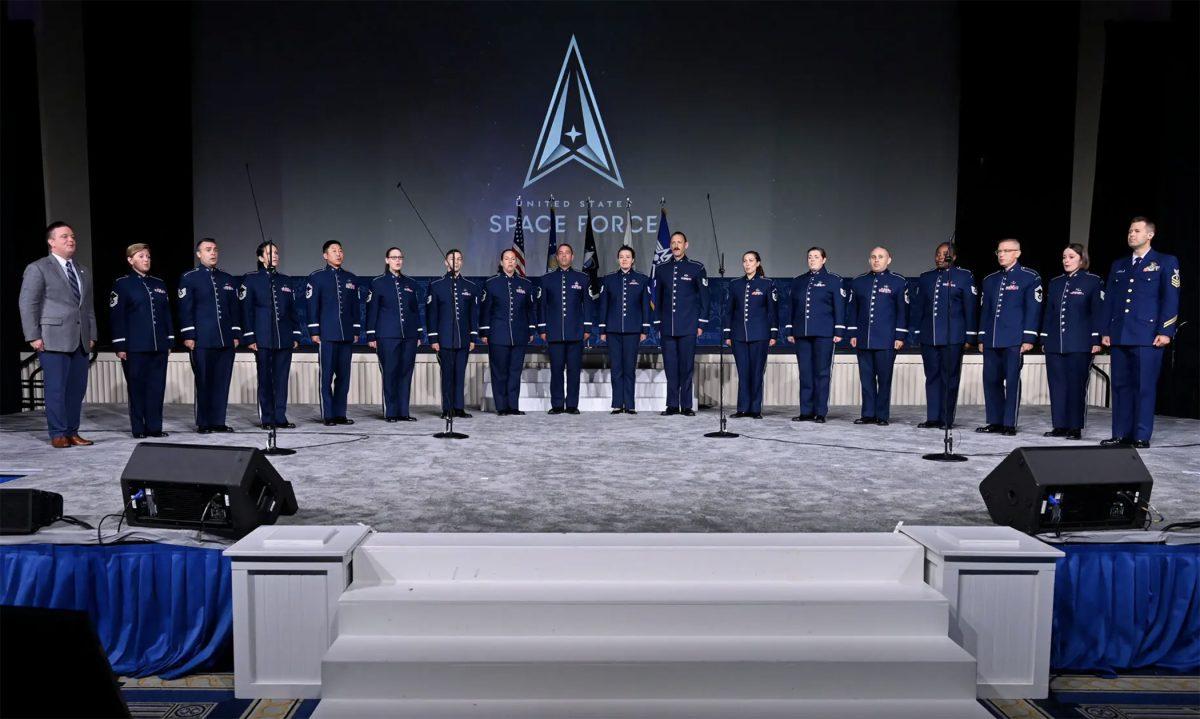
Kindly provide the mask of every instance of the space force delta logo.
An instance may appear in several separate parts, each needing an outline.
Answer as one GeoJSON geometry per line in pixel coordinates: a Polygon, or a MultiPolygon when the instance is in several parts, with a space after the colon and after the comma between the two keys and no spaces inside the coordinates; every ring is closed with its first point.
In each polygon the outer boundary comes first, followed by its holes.
{"type": "Polygon", "coordinates": [[[571,162],[578,162],[623,189],[623,183],[576,38],[572,36],[550,99],[545,119],[532,156],[524,187],[528,187],[549,174],[571,162]]]}

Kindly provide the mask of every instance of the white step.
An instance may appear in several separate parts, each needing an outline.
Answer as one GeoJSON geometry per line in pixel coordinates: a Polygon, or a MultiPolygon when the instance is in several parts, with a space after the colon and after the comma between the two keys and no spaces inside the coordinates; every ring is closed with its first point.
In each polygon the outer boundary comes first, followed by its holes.
{"type": "Polygon", "coordinates": [[[929,585],[892,582],[598,582],[422,581],[352,587],[340,597],[338,612],[341,635],[386,636],[820,636],[947,636],[949,621],[948,601],[929,585]]]}
{"type": "Polygon", "coordinates": [[[647,700],[635,701],[613,700],[419,700],[413,701],[377,700],[322,699],[313,715],[314,719],[694,719],[992,719],[992,714],[974,700],[647,700]]]}
{"type": "Polygon", "coordinates": [[[976,670],[975,660],[947,637],[372,637],[340,635],[330,647],[322,663],[323,697],[366,699],[540,699],[544,700],[749,699],[974,699],[976,670]]]}
{"type": "MultiPolygon", "coordinates": [[[[581,382],[579,389],[579,397],[593,397],[612,398],[612,385],[607,382],[581,382]]],[[[635,398],[666,398],[666,383],[635,383],[635,398]]],[[[521,383],[520,398],[533,398],[550,397],[550,383],[525,382],[521,383]]],[[[492,396],[492,382],[487,378],[484,382],[484,389],[487,396],[492,396]]]]}
{"type": "Polygon", "coordinates": [[[652,581],[667,582],[690,581],[744,582],[765,581],[900,581],[916,584],[923,583],[924,548],[903,535],[891,533],[760,534],[518,534],[447,534],[379,533],[368,538],[355,552],[355,587],[379,583],[423,581],[652,581]]]}
{"type": "MultiPolygon", "coordinates": [[[[610,396],[592,397],[581,396],[576,407],[580,412],[610,412],[612,408],[612,402],[610,396]]],[[[553,405],[548,393],[546,397],[520,397],[519,402],[519,410],[527,412],[544,412],[550,410],[553,405]]],[[[656,413],[665,410],[665,397],[635,397],[634,409],[639,412],[656,413]]],[[[486,392],[480,404],[481,411],[490,412],[495,410],[494,398],[489,387],[485,387],[486,392]]]]}

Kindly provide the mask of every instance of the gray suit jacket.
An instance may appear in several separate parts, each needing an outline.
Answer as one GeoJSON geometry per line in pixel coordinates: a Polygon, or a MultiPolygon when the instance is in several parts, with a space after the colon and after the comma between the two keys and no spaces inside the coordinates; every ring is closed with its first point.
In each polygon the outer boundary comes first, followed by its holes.
{"type": "Polygon", "coordinates": [[[88,343],[97,340],[96,320],[92,295],[93,285],[89,272],[77,264],[73,265],[79,277],[82,301],[77,305],[65,272],[57,259],[49,255],[29,264],[25,269],[19,297],[19,308],[25,340],[29,342],[39,339],[43,340],[46,351],[72,352],[82,344],[85,351],[89,350],[88,343]]]}

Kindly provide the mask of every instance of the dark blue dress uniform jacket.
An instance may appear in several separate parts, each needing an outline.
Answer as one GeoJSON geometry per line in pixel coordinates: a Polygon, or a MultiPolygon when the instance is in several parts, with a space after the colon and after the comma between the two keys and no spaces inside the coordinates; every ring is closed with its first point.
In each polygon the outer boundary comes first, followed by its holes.
{"type": "Polygon", "coordinates": [[[942,346],[950,344],[976,343],[978,334],[978,293],[971,271],[958,267],[952,267],[945,269],[934,269],[921,274],[910,297],[910,332],[912,342],[932,346],[942,346]]]}
{"type": "Polygon", "coordinates": [[[483,291],[480,303],[480,335],[488,338],[490,344],[509,346],[522,346],[529,344],[529,338],[537,332],[538,317],[541,289],[534,286],[531,281],[514,273],[511,277],[501,273],[486,280],[483,285],[483,291]]]}
{"type": "Polygon", "coordinates": [[[181,277],[178,288],[180,327],[179,335],[182,340],[195,340],[197,348],[214,348],[233,347],[233,341],[241,339],[241,314],[237,297],[239,282],[231,275],[219,269],[200,266],[187,272],[181,277]]]}
{"type": "Polygon", "coordinates": [[[815,272],[810,271],[794,278],[791,283],[789,297],[781,304],[780,319],[784,323],[783,335],[795,337],[829,337],[846,335],[845,311],[848,292],[844,287],[844,279],[838,275],[823,268],[815,272]]]}
{"type": "Polygon", "coordinates": [[[1179,263],[1176,257],[1149,250],[1135,269],[1130,255],[1113,263],[1108,279],[1107,287],[1105,327],[1102,334],[1111,338],[1112,345],[1152,345],[1155,335],[1176,336],[1181,284],[1179,263]]]}
{"type": "Polygon", "coordinates": [[[750,279],[742,276],[730,281],[722,312],[723,338],[741,342],[765,341],[778,338],[778,292],[773,281],[761,276],[750,279]]]}
{"type": "Polygon", "coordinates": [[[592,321],[587,317],[588,303],[588,292],[590,279],[587,274],[571,269],[566,270],[556,269],[542,276],[540,280],[542,295],[540,322],[546,325],[539,329],[547,333],[547,342],[566,342],[582,340],[584,331],[591,332],[592,321]]]}
{"type": "Polygon", "coordinates": [[[410,277],[388,272],[372,279],[369,284],[366,307],[366,336],[369,341],[381,339],[421,339],[424,328],[421,324],[420,308],[426,302],[424,289],[410,277]]]}
{"type": "Polygon", "coordinates": [[[708,323],[709,305],[710,299],[707,275],[703,264],[684,257],[678,260],[673,259],[657,266],[654,271],[655,284],[654,295],[655,318],[654,323],[661,334],[667,336],[695,335],[698,327],[703,327],[708,323]]]}
{"type": "Polygon", "coordinates": [[[879,273],[867,272],[850,281],[850,293],[847,317],[847,335],[857,339],[856,349],[893,349],[895,341],[908,341],[908,335],[906,278],[887,269],[879,273]]]}
{"type": "Polygon", "coordinates": [[[597,319],[599,333],[648,333],[652,322],[650,296],[650,277],[632,270],[627,272],[618,270],[602,277],[597,319]]]}
{"type": "Polygon", "coordinates": [[[1078,269],[1073,275],[1060,275],[1049,281],[1040,335],[1045,353],[1058,353],[1090,352],[1092,346],[1099,346],[1104,320],[1103,310],[1104,282],[1099,276],[1078,269]]]}
{"type": "Polygon", "coordinates": [[[265,349],[292,349],[293,343],[300,340],[303,334],[300,325],[299,304],[296,287],[296,278],[276,273],[273,281],[266,269],[244,275],[239,290],[239,297],[242,309],[242,341],[247,344],[254,343],[265,349]]]}
{"type": "Polygon", "coordinates": [[[174,333],[169,302],[169,296],[164,282],[159,278],[131,271],[128,275],[118,278],[110,294],[109,302],[114,351],[120,352],[169,352],[174,339],[174,333]]]}
{"type": "Polygon", "coordinates": [[[479,305],[480,287],[459,275],[456,279],[447,273],[431,283],[426,301],[426,330],[429,343],[438,343],[441,347],[449,349],[465,348],[479,339],[479,305]]]}
{"type": "Polygon", "coordinates": [[[982,305],[979,323],[979,341],[984,347],[999,348],[1019,346],[1023,343],[1034,343],[1038,340],[1041,317],[1042,288],[1040,276],[1034,270],[1024,267],[1018,262],[1008,269],[995,272],[985,278],[982,284],[982,305]]]}
{"type": "Polygon", "coordinates": [[[335,341],[353,342],[356,335],[362,334],[359,309],[360,287],[361,282],[359,278],[343,268],[337,268],[327,265],[309,275],[306,290],[308,325],[307,334],[319,336],[322,341],[335,341]]]}

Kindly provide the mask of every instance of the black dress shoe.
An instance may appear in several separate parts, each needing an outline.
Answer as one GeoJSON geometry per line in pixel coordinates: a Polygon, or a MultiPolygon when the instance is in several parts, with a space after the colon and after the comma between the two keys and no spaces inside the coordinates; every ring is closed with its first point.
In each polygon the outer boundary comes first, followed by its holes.
{"type": "Polygon", "coordinates": [[[210,428],[213,432],[230,433],[235,432],[232,428],[227,425],[221,425],[217,426],[214,426],[210,428]]]}
{"type": "Polygon", "coordinates": [[[1001,432],[1004,428],[1000,425],[992,424],[988,424],[983,426],[977,427],[974,431],[978,433],[997,433],[1001,432]]]}
{"type": "Polygon", "coordinates": [[[759,420],[763,419],[763,415],[760,413],[755,413],[746,415],[753,419],[759,419],[759,420]]]}
{"type": "Polygon", "coordinates": [[[826,417],[822,415],[815,415],[813,419],[814,423],[822,424],[826,423],[826,417]]]}
{"type": "Polygon", "coordinates": [[[611,410],[610,414],[612,415],[616,415],[621,414],[624,412],[624,408],[616,408],[611,410]]]}
{"type": "Polygon", "coordinates": [[[1044,432],[1043,435],[1045,437],[1058,437],[1063,436],[1066,431],[1058,428],[1054,428],[1050,431],[1044,432]]]}
{"type": "Polygon", "coordinates": [[[297,426],[293,423],[289,422],[280,423],[275,425],[277,429],[293,429],[297,426]]]}
{"type": "Polygon", "coordinates": [[[1134,440],[1130,442],[1129,441],[1128,446],[1135,448],[1140,449],[1150,448],[1150,442],[1147,440],[1134,440]]]}
{"type": "Polygon", "coordinates": [[[877,424],[877,420],[872,417],[861,417],[854,420],[852,424],[859,425],[870,425],[877,424]]]}
{"type": "Polygon", "coordinates": [[[636,415],[638,414],[637,410],[633,409],[627,409],[626,408],[625,413],[632,415],[636,415]]]}
{"type": "Polygon", "coordinates": [[[338,422],[334,419],[331,418],[323,421],[324,426],[329,427],[337,426],[338,422]]]}
{"type": "Polygon", "coordinates": [[[472,415],[463,410],[456,409],[454,412],[454,416],[457,418],[472,418],[472,415]]]}
{"type": "Polygon", "coordinates": [[[685,408],[680,410],[680,412],[683,416],[692,417],[696,414],[694,410],[690,408],[685,408]]]}
{"type": "Polygon", "coordinates": [[[812,421],[816,415],[806,414],[802,414],[796,416],[791,419],[791,421],[796,422],[801,422],[812,421]]]}
{"type": "Polygon", "coordinates": [[[1069,430],[1064,430],[1062,435],[1065,439],[1078,440],[1082,438],[1081,429],[1067,429],[1069,430]]]}
{"type": "Polygon", "coordinates": [[[355,421],[344,416],[334,417],[335,422],[340,425],[354,425],[355,421]]]}
{"type": "Polygon", "coordinates": [[[202,434],[208,434],[213,432],[214,430],[210,428],[205,426],[205,427],[197,427],[197,433],[202,434]]]}
{"type": "Polygon", "coordinates": [[[164,431],[158,431],[154,432],[148,432],[147,436],[155,438],[164,438],[169,436],[169,433],[164,431]]]}
{"type": "Polygon", "coordinates": [[[941,422],[932,420],[928,420],[918,424],[917,427],[922,429],[935,428],[942,428],[941,422]]]}
{"type": "Polygon", "coordinates": [[[1016,436],[1017,430],[1015,426],[1004,426],[1000,428],[1000,433],[1005,436],[1016,436]]]}
{"type": "Polygon", "coordinates": [[[874,423],[878,426],[889,426],[890,422],[887,420],[881,419],[877,419],[874,423]]]}
{"type": "Polygon", "coordinates": [[[498,410],[494,413],[498,416],[506,416],[510,413],[509,412],[508,410],[498,410]]]}
{"type": "Polygon", "coordinates": [[[566,413],[572,415],[579,415],[580,411],[576,407],[566,408],[566,413]]]}
{"type": "Polygon", "coordinates": [[[452,416],[448,413],[442,413],[439,417],[440,419],[444,421],[448,421],[450,418],[452,416]]]}
{"type": "Polygon", "coordinates": [[[748,416],[749,413],[738,411],[730,415],[730,418],[742,418],[748,416]]]}
{"type": "Polygon", "coordinates": [[[557,415],[565,413],[565,409],[556,407],[548,411],[547,414],[552,415],[557,415]]]}
{"type": "Polygon", "coordinates": [[[259,425],[261,429],[265,430],[269,430],[274,426],[270,423],[262,423],[259,425]]]}
{"type": "Polygon", "coordinates": [[[1100,441],[1100,446],[1108,447],[1117,446],[1124,446],[1130,443],[1130,440],[1123,438],[1111,438],[1100,441]]]}
{"type": "Polygon", "coordinates": [[[523,411],[517,409],[513,409],[508,411],[509,416],[524,416],[526,413],[523,411]]]}
{"type": "Polygon", "coordinates": [[[680,412],[679,408],[675,407],[667,407],[664,411],[660,413],[663,416],[667,416],[679,414],[680,412]]]}
{"type": "Polygon", "coordinates": [[[389,423],[395,423],[400,421],[400,417],[387,417],[386,416],[385,421],[389,423]]]}
{"type": "Polygon", "coordinates": [[[132,436],[135,439],[143,439],[147,437],[147,435],[143,433],[133,433],[132,436]]]}
{"type": "Polygon", "coordinates": [[[410,416],[402,416],[397,419],[406,422],[413,422],[418,421],[417,418],[410,416]]]}

